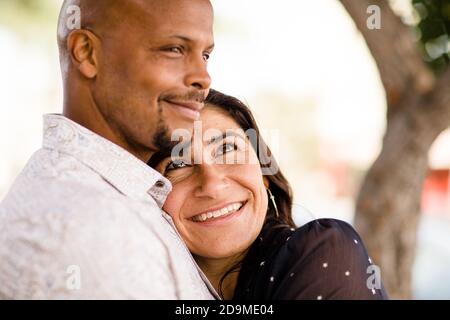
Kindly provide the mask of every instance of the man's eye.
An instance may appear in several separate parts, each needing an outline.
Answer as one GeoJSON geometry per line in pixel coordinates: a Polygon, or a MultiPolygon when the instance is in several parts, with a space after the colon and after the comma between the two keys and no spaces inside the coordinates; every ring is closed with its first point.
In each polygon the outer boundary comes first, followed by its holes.
{"type": "Polygon", "coordinates": [[[205,61],[206,61],[210,60],[210,54],[209,53],[205,53],[203,56],[205,61]]]}
{"type": "Polygon", "coordinates": [[[170,48],[166,48],[165,51],[172,53],[178,54],[182,54],[183,53],[183,49],[180,47],[168,47],[170,48]]]}
{"type": "Polygon", "coordinates": [[[216,155],[219,156],[229,152],[231,152],[237,149],[237,148],[236,144],[233,144],[229,143],[227,144],[223,144],[217,151],[216,155]]]}

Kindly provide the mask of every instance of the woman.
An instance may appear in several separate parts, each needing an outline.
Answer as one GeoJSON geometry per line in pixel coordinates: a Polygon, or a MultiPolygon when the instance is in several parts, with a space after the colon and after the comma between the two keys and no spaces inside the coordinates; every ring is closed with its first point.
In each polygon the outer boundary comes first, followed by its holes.
{"type": "Polygon", "coordinates": [[[371,261],[360,238],[351,226],[344,222],[331,219],[319,219],[297,229],[292,218],[292,196],[291,189],[261,137],[257,126],[250,110],[236,98],[212,90],[201,113],[202,135],[194,135],[193,141],[184,142],[183,148],[161,151],[154,155],[149,163],[172,182],[173,188],[163,208],[172,218],[178,230],[198,264],[222,298],[242,300],[261,299],[383,299],[387,296],[379,281],[368,281],[371,261]]]}

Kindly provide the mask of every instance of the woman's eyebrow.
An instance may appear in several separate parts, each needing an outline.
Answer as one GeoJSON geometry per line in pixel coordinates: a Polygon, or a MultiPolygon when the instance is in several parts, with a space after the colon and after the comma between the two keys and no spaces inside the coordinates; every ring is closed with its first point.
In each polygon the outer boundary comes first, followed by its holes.
{"type": "Polygon", "coordinates": [[[207,146],[216,143],[225,139],[230,136],[233,136],[238,137],[242,139],[245,139],[242,135],[237,132],[233,131],[227,131],[221,135],[216,136],[209,139],[206,143],[207,146]]]}
{"type": "MultiPolygon", "coordinates": [[[[222,134],[211,138],[206,142],[206,146],[216,143],[225,139],[230,136],[233,136],[238,137],[244,140],[246,138],[239,133],[234,131],[227,131],[222,134]]],[[[184,150],[192,147],[192,141],[187,141],[185,142],[179,142],[177,145],[178,148],[184,150]]]]}

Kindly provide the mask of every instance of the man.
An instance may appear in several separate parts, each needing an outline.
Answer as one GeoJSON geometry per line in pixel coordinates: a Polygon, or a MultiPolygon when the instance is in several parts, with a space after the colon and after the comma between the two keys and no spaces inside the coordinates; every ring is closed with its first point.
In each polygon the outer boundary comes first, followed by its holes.
{"type": "Polygon", "coordinates": [[[209,90],[211,80],[207,71],[207,61],[213,48],[213,12],[209,0],[65,0],[61,11],[58,29],[58,40],[64,88],[64,115],[45,115],[43,148],[34,154],[0,206],[0,299],[211,299],[218,296],[197,266],[180,238],[169,216],[160,209],[171,187],[167,180],[145,164],[155,152],[169,143],[172,131],[179,128],[191,130],[209,90]]]}

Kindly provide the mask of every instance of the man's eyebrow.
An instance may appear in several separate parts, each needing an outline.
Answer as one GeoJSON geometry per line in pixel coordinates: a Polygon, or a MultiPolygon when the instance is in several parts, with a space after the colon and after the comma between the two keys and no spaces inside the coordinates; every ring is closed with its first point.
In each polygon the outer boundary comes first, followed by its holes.
{"type": "Polygon", "coordinates": [[[186,36],[180,35],[171,35],[173,36],[169,36],[169,38],[177,38],[182,40],[186,42],[192,42],[193,40],[186,36]]]}
{"type": "MultiPolygon", "coordinates": [[[[180,35],[173,35],[168,38],[176,38],[186,42],[193,42],[194,40],[186,36],[180,35]]],[[[212,43],[206,50],[210,51],[210,50],[212,51],[214,49],[215,45],[215,43],[212,43]]]]}

